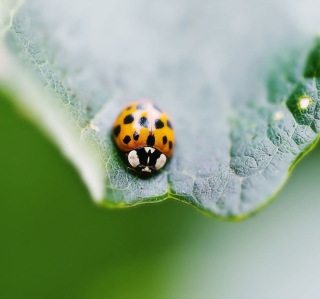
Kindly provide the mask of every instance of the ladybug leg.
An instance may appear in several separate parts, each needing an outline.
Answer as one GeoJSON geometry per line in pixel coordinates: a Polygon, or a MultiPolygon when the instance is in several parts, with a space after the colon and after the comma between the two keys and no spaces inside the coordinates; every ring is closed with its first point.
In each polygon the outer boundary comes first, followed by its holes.
{"type": "Polygon", "coordinates": [[[140,164],[140,166],[139,164],[136,168],[128,167],[127,168],[128,171],[131,171],[135,173],[140,175],[141,174],[141,170],[145,167],[144,166],[140,164]]]}
{"type": "Polygon", "coordinates": [[[127,167],[127,170],[130,171],[135,172],[133,173],[138,173],[137,170],[131,167],[127,167]]]}

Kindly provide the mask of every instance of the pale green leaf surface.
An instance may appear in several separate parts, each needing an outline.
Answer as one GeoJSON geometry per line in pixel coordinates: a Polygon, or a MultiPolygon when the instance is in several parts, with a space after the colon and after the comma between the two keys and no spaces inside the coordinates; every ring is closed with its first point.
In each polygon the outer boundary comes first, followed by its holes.
{"type": "Polygon", "coordinates": [[[320,109],[318,97],[319,53],[315,50],[307,61],[307,55],[311,48],[314,34],[320,24],[312,10],[312,1],[302,8],[298,2],[280,4],[275,1],[262,4],[249,0],[239,3],[235,1],[164,1],[152,3],[146,0],[132,1],[92,1],[81,4],[74,0],[62,1],[45,1],[33,0],[23,4],[19,11],[12,13],[9,3],[1,4],[7,7],[3,25],[4,43],[19,67],[28,73],[30,78],[45,89],[43,100],[62,107],[68,114],[67,124],[78,128],[77,138],[93,147],[104,172],[98,177],[103,181],[101,193],[96,192],[97,202],[111,206],[130,206],[140,203],[160,201],[169,197],[184,201],[212,215],[227,218],[240,218],[253,212],[268,202],[284,183],[292,166],[317,140],[320,122],[320,109]],[[177,138],[176,152],[164,169],[150,179],[142,179],[129,172],[112,143],[111,132],[113,121],[126,101],[150,97],[172,116],[177,138]],[[306,109],[300,109],[299,104],[302,96],[311,100],[306,109]]]}

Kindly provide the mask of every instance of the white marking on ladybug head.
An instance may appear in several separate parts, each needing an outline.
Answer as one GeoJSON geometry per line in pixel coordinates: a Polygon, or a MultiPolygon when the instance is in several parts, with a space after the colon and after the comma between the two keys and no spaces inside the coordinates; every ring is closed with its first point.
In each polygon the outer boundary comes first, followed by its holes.
{"type": "Polygon", "coordinates": [[[140,161],[136,150],[132,150],[128,155],[128,160],[131,166],[135,168],[136,167],[140,164],[140,161]]]}
{"type": "Polygon", "coordinates": [[[144,148],[147,154],[150,150],[152,154],[155,150],[154,148],[148,147],[144,147],[144,148]]]}
{"type": "Polygon", "coordinates": [[[165,155],[163,154],[161,154],[159,158],[157,160],[155,166],[156,170],[159,170],[160,169],[165,165],[166,161],[167,160],[165,155]]]}
{"type": "Polygon", "coordinates": [[[147,172],[151,173],[151,171],[147,165],[146,167],[142,169],[142,172],[147,172]]]}

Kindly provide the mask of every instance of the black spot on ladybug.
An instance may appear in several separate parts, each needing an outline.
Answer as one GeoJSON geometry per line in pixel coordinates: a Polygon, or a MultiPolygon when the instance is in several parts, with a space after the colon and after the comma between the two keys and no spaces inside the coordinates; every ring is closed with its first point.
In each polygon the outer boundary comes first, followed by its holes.
{"type": "Polygon", "coordinates": [[[173,146],[172,141],[169,141],[169,149],[171,150],[173,146]]]}
{"type": "Polygon", "coordinates": [[[158,105],[153,105],[156,110],[162,113],[162,109],[157,106],[158,105]]]}
{"type": "Polygon", "coordinates": [[[147,104],[145,103],[143,103],[136,106],[137,111],[138,110],[143,110],[147,108],[147,104]]]}
{"type": "Polygon", "coordinates": [[[124,143],[127,144],[131,141],[130,135],[129,137],[127,134],[123,140],[124,143]]]}
{"type": "Polygon", "coordinates": [[[163,138],[163,144],[164,146],[167,142],[167,136],[163,136],[162,140],[163,138]]]}
{"type": "Polygon", "coordinates": [[[133,107],[131,106],[129,106],[125,109],[128,110],[129,110],[133,107]]]}
{"type": "Polygon", "coordinates": [[[134,120],[134,118],[132,114],[127,115],[124,119],[124,124],[129,124],[133,122],[134,120]]]}
{"type": "Polygon", "coordinates": [[[146,117],[141,117],[139,121],[140,126],[147,128],[148,128],[149,121],[148,120],[146,117]]]}
{"type": "Polygon", "coordinates": [[[139,139],[139,135],[136,131],[133,135],[134,140],[137,141],[139,139]]]}
{"type": "Polygon", "coordinates": [[[164,123],[159,119],[156,119],[155,122],[155,127],[156,129],[160,129],[164,127],[164,123]]]}
{"type": "Polygon", "coordinates": [[[172,129],[172,126],[170,121],[168,119],[167,121],[167,126],[172,129]]]}
{"type": "Polygon", "coordinates": [[[147,139],[147,145],[150,146],[154,146],[155,142],[155,136],[153,135],[149,135],[147,139]]]}
{"type": "Polygon", "coordinates": [[[119,125],[115,127],[114,130],[114,135],[117,137],[119,134],[121,130],[121,126],[119,125]]]}

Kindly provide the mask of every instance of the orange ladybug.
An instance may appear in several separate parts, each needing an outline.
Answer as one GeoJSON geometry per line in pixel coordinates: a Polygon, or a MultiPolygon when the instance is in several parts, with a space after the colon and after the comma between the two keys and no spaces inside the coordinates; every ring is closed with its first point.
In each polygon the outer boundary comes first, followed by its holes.
{"type": "Polygon", "coordinates": [[[113,128],[113,135],[116,144],[121,151],[125,152],[130,166],[138,172],[142,174],[150,174],[162,168],[165,164],[168,158],[172,156],[174,149],[175,136],[171,121],[168,115],[156,106],[149,100],[142,100],[135,102],[129,103],[121,112],[115,122],[113,128]]]}

